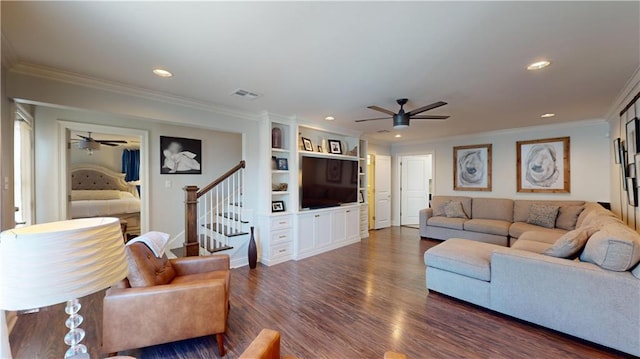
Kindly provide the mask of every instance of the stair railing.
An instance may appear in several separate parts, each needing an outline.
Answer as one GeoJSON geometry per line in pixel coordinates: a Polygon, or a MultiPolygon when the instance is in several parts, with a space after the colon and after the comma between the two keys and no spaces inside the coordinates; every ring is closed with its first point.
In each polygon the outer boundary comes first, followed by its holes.
{"type": "Polygon", "coordinates": [[[229,248],[228,238],[234,234],[242,231],[242,214],[244,175],[245,161],[240,161],[238,164],[217,179],[201,189],[196,186],[184,186],[185,196],[185,240],[183,252],[185,256],[200,256],[200,248],[212,252],[229,248]]]}

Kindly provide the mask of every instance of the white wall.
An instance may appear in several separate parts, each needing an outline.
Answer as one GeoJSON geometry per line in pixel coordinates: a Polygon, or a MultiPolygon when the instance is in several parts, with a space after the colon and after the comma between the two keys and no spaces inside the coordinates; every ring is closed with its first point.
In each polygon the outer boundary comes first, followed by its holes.
{"type": "Polygon", "coordinates": [[[100,165],[116,172],[121,172],[122,168],[122,154],[124,147],[119,146],[117,147],[101,146],[100,150],[94,151],[90,156],[86,150],[79,149],[76,145],[72,144],[70,151],[70,160],[72,164],[85,163],[100,165]]]}
{"type": "Polygon", "coordinates": [[[7,96],[6,86],[7,72],[4,65],[1,66],[0,81],[0,154],[2,159],[0,167],[0,205],[1,213],[0,220],[0,229],[3,230],[13,228],[15,220],[14,214],[13,171],[14,173],[13,164],[14,163],[13,156],[14,116],[12,113],[12,103],[7,96]],[[5,179],[8,179],[7,185],[5,188],[5,179]]]}
{"type": "Polygon", "coordinates": [[[387,156],[391,154],[391,147],[390,145],[368,142],[367,147],[367,152],[368,154],[381,155],[387,155],[387,156]]]}
{"type": "MultiPolygon", "coordinates": [[[[392,145],[393,164],[393,183],[397,183],[398,175],[397,158],[402,155],[425,154],[434,153],[434,191],[436,195],[457,195],[483,197],[516,198],[526,198],[574,199],[611,202],[609,166],[610,146],[609,125],[603,120],[592,120],[575,123],[515,129],[433,141],[408,145],[396,144],[392,145]],[[516,141],[571,136],[571,194],[552,194],[518,193],[516,189],[516,141]],[[453,191],[453,146],[489,143],[493,144],[492,192],[453,191]]],[[[392,213],[394,226],[399,224],[399,195],[398,186],[394,185],[392,213]]]]}

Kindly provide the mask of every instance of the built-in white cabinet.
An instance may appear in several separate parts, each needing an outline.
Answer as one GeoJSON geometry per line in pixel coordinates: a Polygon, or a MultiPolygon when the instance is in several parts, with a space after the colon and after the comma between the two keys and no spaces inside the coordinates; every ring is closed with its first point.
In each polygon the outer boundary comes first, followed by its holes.
{"type": "Polygon", "coordinates": [[[260,262],[268,265],[272,265],[292,259],[294,251],[293,222],[292,214],[283,214],[277,215],[263,216],[260,222],[260,242],[261,246],[260,251],[260,262]]]}
{"type": "Polygon", "coordinates": [[[359,229],[360,223],[359,205],[352,205],[325,209],[302,212],[297,216],[297,240],[294,248],[295,252],[294,259],[301,259],[357,242],[360,240],[360,233],[359,229]]]}

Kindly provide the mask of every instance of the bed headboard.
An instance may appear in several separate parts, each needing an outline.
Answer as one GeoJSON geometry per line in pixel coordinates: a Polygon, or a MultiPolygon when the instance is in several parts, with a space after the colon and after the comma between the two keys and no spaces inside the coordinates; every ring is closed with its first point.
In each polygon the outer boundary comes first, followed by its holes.
{"type": "Polygon", "coordinates": [[[93,164],[73,164],[71,172],[71,186],[72,190],[114,190],[130,192],[131,193],[138,197],[138,193],[135,185],[129,185],[124,179],[126,174],[116,172],[101,166],[93,164]]]}

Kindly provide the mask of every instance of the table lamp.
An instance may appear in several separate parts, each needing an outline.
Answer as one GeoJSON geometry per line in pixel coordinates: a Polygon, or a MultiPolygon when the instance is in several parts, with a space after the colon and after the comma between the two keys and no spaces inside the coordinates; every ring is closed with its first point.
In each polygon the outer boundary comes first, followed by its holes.
{"type": "MultiPolygon", "coordinates": [[[[118,218],[86,218],[34,225],[0,232],[0,310],[24,310],[43,307],[66,302],[65,312],[70,316],[64,324],[70,329],[64,338],[65,343],[71,347],[65,352],[65,359],[88,352],[86,346],[81,343],[85,335],[84,329],[78,328],[84,319],[78,312],[81,306],[77,298],[83,297],[109,287],[127,276],[128,270],[120,224],[118,218]]],[[[8,346],[7,330],[3,311],[0,332],[3,336],[0,340],[0,346],[8,346]]],[[[0,349],[0,357],[11,356],[10,348],[0,349]]]]}

